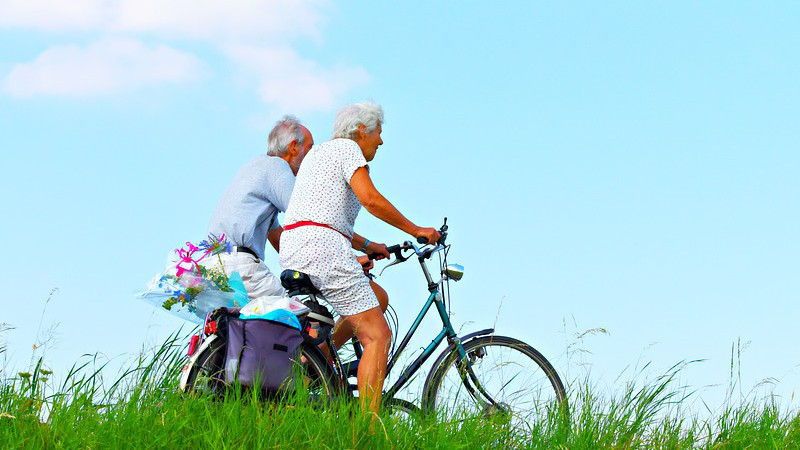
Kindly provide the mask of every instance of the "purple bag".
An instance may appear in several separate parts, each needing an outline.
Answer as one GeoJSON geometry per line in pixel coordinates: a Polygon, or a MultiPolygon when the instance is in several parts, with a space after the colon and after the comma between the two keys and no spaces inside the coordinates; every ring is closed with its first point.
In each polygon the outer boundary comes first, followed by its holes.
{"type": "Polygon", "coordinates": [[[290,374],[294,363],[300,356],[300,345],[303,341],[300,330],[284,323],[262,319],[249,319],[243,320],[236,317],[227,316],[227,344],[224,368],[226,383],[232,384],[238,382],[241,386],[252,387],[258,382],[262,391],[272,393],[278,392],[282,388],[291,388],[290,374]]]}

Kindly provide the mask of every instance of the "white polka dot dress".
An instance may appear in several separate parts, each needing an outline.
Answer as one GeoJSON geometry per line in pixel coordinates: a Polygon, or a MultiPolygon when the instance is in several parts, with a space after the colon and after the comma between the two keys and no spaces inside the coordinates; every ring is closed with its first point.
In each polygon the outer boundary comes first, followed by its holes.
{"type": "Polygon", "coordinates": [[[304,220],[327,225],[335,229],[309,225],[283,231],[280,244],[280,262],[283,269],[297,270],[309,275],[312,282],[340,315],[347,316],[356,314],[380,306],[353,252],[349,238],[353,233],[353,226],[361,206],[349,183],[355,170],[367,164],[360,147],[351,139],[335,139],[312,148],[301,165],[285,217],[285,224],[290,225],[304,220]]]}

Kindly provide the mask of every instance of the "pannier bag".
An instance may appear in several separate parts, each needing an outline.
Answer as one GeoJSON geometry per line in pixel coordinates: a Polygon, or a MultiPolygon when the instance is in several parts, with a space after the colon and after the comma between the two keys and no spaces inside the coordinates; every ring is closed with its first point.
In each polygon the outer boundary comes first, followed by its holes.
{"type": "Polygon", "coordinates": [[[300,359],[300,344],[304,341],[299,329],[281,322],[263,319],[241,319],[230,313],[238,310],[230,309],[227,319],[227,344],[224,370],[226,383],[232,384],[237,383],[245,387],[254,387],[255,383],[259,384],[262,392],[273,393],[292,387],[290,377],[294,362],[300,359]]]}

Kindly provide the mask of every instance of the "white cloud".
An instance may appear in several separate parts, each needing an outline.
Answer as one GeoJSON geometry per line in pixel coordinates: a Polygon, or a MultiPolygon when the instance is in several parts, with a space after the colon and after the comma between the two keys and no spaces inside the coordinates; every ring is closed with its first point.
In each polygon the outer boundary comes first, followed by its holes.
{"type": "Polygon", "coordinates": [[[143,31],[202,39],[259,38],[268,37],[273,39],[284,37],[307,36],[318,37],[319,27],[323,20],[319,8],[323,2],[316,0],[233,0],[226,1],[212,0],[172,0],[168,2],[161,0],[121,0],[114,28],[127,31],[143,31]]]}
{"type": "Polygon", "coordinates": [[[74,45],[53,47],[40,54],[34,61],[15,65],[3,82],[3,90],[13,97],[28,97],[42,95],[65,96],[83,96],[113,93],[123,89],[154,83],[169,82],[177,83],[196,78],[203,70],[203,64],[192,55],[163,45],[148,47],[137,41],[128,39],[113,39],[98,42],[84,49],[74,45]]]}
{"type": "Polygon", "coordinates": [[[305,36],[317,37],[323,17],[321,10],[327,0],[70,0],[0,0],[0,28],[24,28],[48,31],[70,31],[79,30],[146,33],[207,40],[247,38],[275,38],[305,36]]]}
{"type": "Polygon", "coordinates": [[[290,48],[264,48],[240,45],[226,47],[226,52],[230,58],[238,63],[248,71],[255,74],[259,81],[258,91],[263,101],[276,105],[278,109],[302,112],[328,110],[336,106],[337,98],[351,88],[369,81],[369,75],[361,68],[352,68],[340,67],[329,69],[319,67],[316,62],[302,58],[290,48]]]}
{"type": "Polygon", "coordinates": [[[115,1],[101,0],[0,0],[0,27],[9,28],[29,28],[46,31],[75,30],[92,30],[101,28],[112,13],[115,1]]]}
{"type": "Polygon", "coordinates": [[[283,110],[306,111],[327,110],[336,106],[337,98],[353,87],[368,81],[368,74],[360,67],[324,67],[297,54],[288,44],[295,38],[321,39],[321,30],[329,0],[0,0],[0,29],[10,28],[52,32],[82,33],[99,36],[99,41],[84,49],[74,45],[50,47],[31,62],[15,65],[0,86],[8,94],[18,97],[39,95],[82,96],[114,93],[122,89],[149,83],[180,82],[192,78],[202,65],[198,58],[186,52],[165,46],[145,47],[139,40],[154,42],[168,38],[173,46],[198,43],[221,51],[249,75],[255,75],[258,92],[263,101],[283,110]],[[127,36],[123,41],[109,36],[127,36]]]}

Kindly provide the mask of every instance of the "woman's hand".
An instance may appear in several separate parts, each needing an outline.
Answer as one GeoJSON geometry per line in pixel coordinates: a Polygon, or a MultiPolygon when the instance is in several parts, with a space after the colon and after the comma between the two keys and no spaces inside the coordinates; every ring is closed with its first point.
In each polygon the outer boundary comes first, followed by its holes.
{"type": "Polygon", "coordinates": [[[374,264],[372,260],[370,260],[368,256],[364,255],[366,256],[359,256],[358,255],[357,260],[362,267],[365,273],[373,268],[374,268],[374,264]]]}
{"type": "Polygon", "coordinates": [[[419,238],[421,237],[427,239],[427,243],[434,244],[439,240],[441,236],[437,229],[433,228],[427,228],[419,227],[417,231],[413,235],[414,237],[419,238]]]}
{"type": "Polygon", "coordinates": [[[366,250],[367,255],[375,254],[379,255],[374,258],[378,260],[390,257],[390,253],[386,250],[387,246],[383,243],[371,242],[367,245],[366,250]]]}

